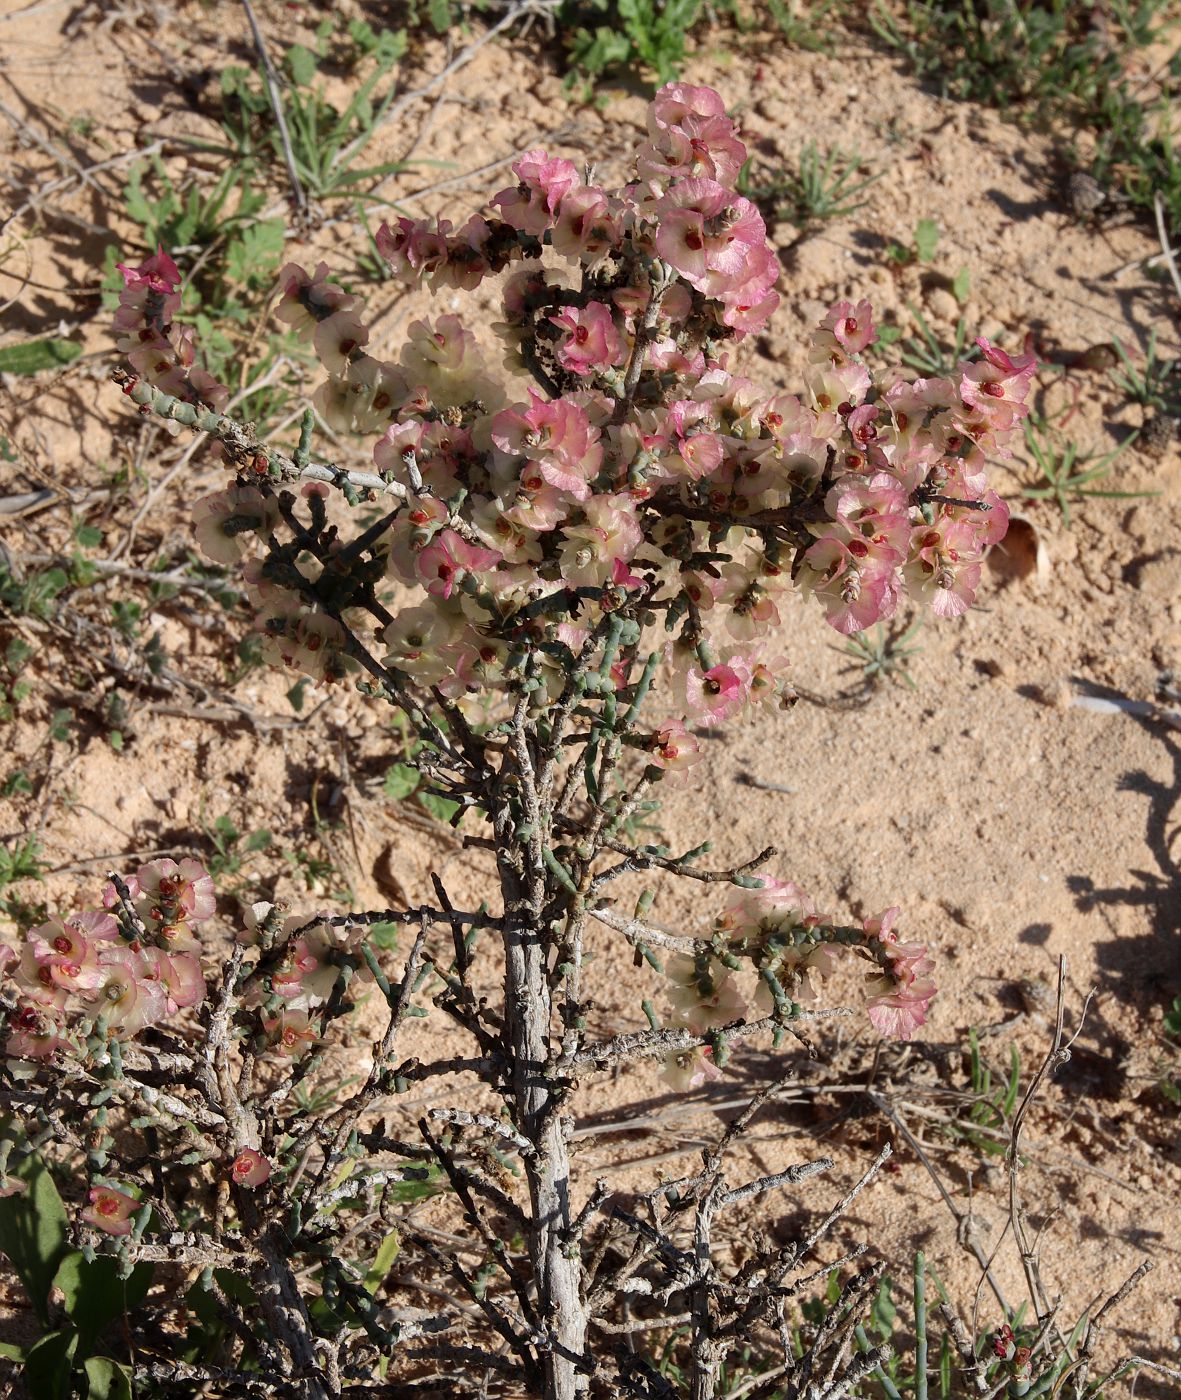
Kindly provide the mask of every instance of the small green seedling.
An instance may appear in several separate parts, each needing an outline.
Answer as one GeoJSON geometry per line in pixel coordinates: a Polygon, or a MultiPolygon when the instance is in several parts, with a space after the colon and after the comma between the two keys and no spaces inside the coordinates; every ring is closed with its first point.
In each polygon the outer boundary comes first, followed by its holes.
{"type": "Polygon", "coordinates": [[[752,173],[752,161],[747,161],[736,185],[740,192],[757,204],[768,219],[789,221],[804,229],[851,214],[867,203],[860,196],[882,176],[875,174],[862,175],[864,164],[856,153],[845,153],[835,146],[823,154],[813,140],[801,150],[797,174],[782,168],[770,171],[761,179],[752,173]]]}
{"type": "Polygon", "coordinates": [[[1058,441],[1045,416],[1032,414],[1023,426],[1027,445],[1040,475],[1040,483],[1022,487],[1019,494],[1026,499],[1053,501],[1058,507],[1068,528],[1071,524],[1070,501],[1091,498],[1126,499],[1150,497],[1159,493],[1149,491],[1122,491],[1095,487],[1093,483],[1106,477],[1115,461],[1137,436],[1133,434],[1113,450],[1097,458],[1092,454],[1082,454],[1074,440],[1058,441]]]}
{"type": "Polygon", "coordinates": [[[923,625],[921,618],[904,629],[900,626],[882,623],[850,638],[843,650],[861,671],[864,685],[875,687],[885,680],[898,679],[915,691],[918,687],[909,672],[910,661],[923,649],[911,644],[923,625]]]}

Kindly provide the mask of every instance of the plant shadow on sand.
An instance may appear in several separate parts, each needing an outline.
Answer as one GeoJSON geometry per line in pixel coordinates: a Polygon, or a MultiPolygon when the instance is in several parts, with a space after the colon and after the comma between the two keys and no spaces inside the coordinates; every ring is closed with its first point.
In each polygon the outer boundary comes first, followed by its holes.
{"type": "MultiPolygon", "coordinates": [[[[1145,840],[1158,868],[1129,870],[1129,884],[1099,888],[1086,873],[1068,875],[1067,883],[1081,911],[1121,905],[1144,909],[1149,931],[1139,936],[1121,935],[1096,946],[1095,956],[1106,983],[1102,989],[1115,993],[1120,1000],[1145,1008],[1181,991],[1181,865],[1175,849],[1181,830],[1181,734],[1152,714],[1128,712],[1126,718],[1139,724],[1163,744],[1172,762],[1172,782],[1161,782],[1142,770],[1127,771],[1120,784],[1121,790],[1141,794],[1148,799],[1145,840]]],[[[1084,692],[1097,698],[1120,702],[1126,698],[1118,691],[1087,681],[1084,692]]]]}

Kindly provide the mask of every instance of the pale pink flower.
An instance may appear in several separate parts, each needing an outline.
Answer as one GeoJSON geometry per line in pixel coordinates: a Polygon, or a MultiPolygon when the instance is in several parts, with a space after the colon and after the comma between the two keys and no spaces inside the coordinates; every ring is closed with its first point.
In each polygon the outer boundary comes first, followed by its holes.
{"type": "Polygon", "coordinates": [[[263,1019],[263,1028],[271,1039],[276,1052],[284,1057],[300,1058],[317,1040],[316,1030],[310,1025],[307,1011],[285,1009],[279,1016],[263,1019]]]}
{"type": "Polygon", "coordinates": [[[264,1184],[271,1176],[272,1168],[268,1159],[253,1147],[241,1146],[232,1162],[230,1172],[231,1178],[235,1184],[252,1189],[264,1184]]]}
{"type": "Polygon", "coordinates": [[[477,339],[454,314],[438,316],[433,323],[426,319],[410,322],[406,332],[407,338],[400,355],[400,362],[411,384],[427,394],[421,411],[432,405],[437,408],[447,408],[479,400],[490,409],[503,402],[503,388],[499,381],[489,377],[477,339]]]}
{"type": "Polygon", "coordinates": [[[46,1007],[26,1005],[19,1008],[9,1020],[9,1032],[5,1045],[5,1053],[14,1059],[33,1061],[53,1059],[61,1052],[72,1048],[63,1033],[65,1028],[46,1007]]]}
{"type": "Polygon", "coordinates": [[[556,357],[563,368],[575,374],[586,375],[595,370],[608,369],[620,363],[624,355],[624,346],[608,307],[601,302],[591,301],[584,307],[567,307],[558,315],[550,316],[549,321],[568,334],[557,346],[556,357]]]}
{"type": "Polygon", "coordinates": [[[126,1236],[131,1233],[133,1226],[133,1217],[141,1208],[142,1202],[127,1193],[106,1185],[90,1188],[88,1195],[89,1204],[81,1213],[80,1219],[93,1227],[112,1235],[126,1236]]]}
{"type": "Polygon", "coordinates": [[[312,338],[316,355],[329,374],[338,377],[345,374],[351,361],[357,357],[369,339],[369,330],[356,314],[348,310],[339,310],[317,323],[312,338]]]}
{"type": "Polygon", "coordinates": [[[914,983],[906,989],[875,996],[867,1004],[867,1013],[871,1023],[881,1035],[902,1041],[909,1040],[925,1022],[930,1002],[937,992],[934,983],[927,980],[914,983]]]}
{"type": "Polygon", "coordinates": [[[146,1026],[158,1023],[167,1016],[168,994],[162,983],[153,977],[142,956],[130,947],[118,947],[107,951],[102,962],[103,981],[86,1004],[87,1015],[94,1021],[104,1021],[110,1031],[119,1036],[134,1035],[146,1026]]]}
{"type": "MultiPolygon", "coordinates": [[[[317,956],[309,936],[290,941],[285,950],[284,963],[272,974],[272,986],[275,993],[284,999],[290,1008],[308,1010],[327,1002],[336,983],[338,971],[336,964],[317,956]]],[[[325,949],[322,943],[318,952],[323,953],[325,949]]]]}
{"type": "Polygon", "coordinates": [[[707,955],[702,961],[683,954],[674,954],[666,961],[665,970],[668,981],[668,996],[678,1023],[686,1025],[695,1032],[719,1028],[740,1019],[746,1011],[746,1003],[732,974],[707,955]]]}
{"type": "Polygon", "coordinates": [[[302,334],[310,333],[317,324],[336,312],[352,309],[356,299],[330,280],[330,271],[326,263],[320,262],[311,275],[302,266],[293,262],[285,265],[279,272],[277,280],[278,302],[275,309],[275,317],[302,334]]]}
{"type": "Polygon", "coordinates": [[[208,557],[218,563],[231,566],[239,563],[249,549],[252,535],[266,536],[274,530],[280,518],[279,503],[272,497],[265,497],[256,487],[233,484],[226,488],[199,499],[192,508],[192,517],[197,544],[208,557]]]}
{"type": "Polygon", "coordinates": [[[518,178],[518,186],[501,191],[489,202],[499,209],[503,220],[512,227],[538,237],[553,226],[563,196],[580,183],[576,167],[568,160],[550,157],[543,149],[533,149],[512,165],[513,172],[518,178]]]}
{"type": "Polygon", "coordinates": [[[411,393],[406,376],[401,368],[383,363],[367,355],[348,361],[343,374],[329,377],[313,392],[313,405],[330,427],[339,432],[366,434],[381,431],[406,405],[411,393]]]}
{"type": "MultiPolygon", "coordinates": [[[[819,997],[818,979],[823,980],[833,975],[841,949],[837,945],[821,942],[785,948],[777,952],[769,967],[788,995],[812,1002],[819,997]]],[[[755,992],[755,1004],[767,1015],[775,1009],[775,1000],[771,986],[761,977],[755,992]]]]}
{"type": "Polygon", "coordinates": [[[903,1040],[909,1039],[925,1021],[929,1005],[937,990],[930,974],[935,966],[923,944],[901,944],[893,927],[901,910],[894,906],[878,917],[864,920],[863,928],[878,945],[874,950],[883,971],[871,977],[869,989],[873,994],[866,1006],[870,1021],[881,1034],[903,1040]]]}
{"type": "Polygon", "coordinates": [[[668,772],[682,771],[696,763],[702,755],[699,742],[695,736],[688,731],[683,721],[678,719],[671,719],[664,722],[652,735],[650,741],[650,761],[656,766],[668,772]]]}
{"type": "Polygon", "coordinates": [[[669,1052],[665,1059],[662,1075],[674,1090],[681,1092],[698,1088],[722,1078],[723,1074],[714,1061],[711,1047],[697,1045],[683,1050],[669,1052]]]}
{"type": "Polygon", "coordinates": [[[428,593],[443,599],[448,599],[465,575],[493,569],[500,559],[500,555],[493,551],[470,544],[454,531],[449,529],[440,532],[417,556],[415,565],[417,574],[428,593]]]}

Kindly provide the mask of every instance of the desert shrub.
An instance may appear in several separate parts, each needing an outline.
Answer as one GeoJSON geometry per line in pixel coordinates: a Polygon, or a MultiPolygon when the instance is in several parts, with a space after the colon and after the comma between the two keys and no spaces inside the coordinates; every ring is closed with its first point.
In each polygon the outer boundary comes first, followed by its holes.
{"type": "MultiPolygon", "coordinates": [[[[373,356],[362,306],[322,265],[279,273],[277,317],[309,343],[326,372],[314,406],[335,431],[373,441],[372,472],[312,459],[312,410],[291,453],[259,445],[180,323],[180,274],[165,252],[125,267],[116,323],[129,402],[217,440],[234,478],[192,506],[198,543],[216,564],[240,569],[262,658],[325,687],[348,685],[404,722],[397,781],[443,804],[468,847],[493,855],[495,884],[477,908],[459,908],[439,876],[423,904],[334,914],[220,900],[212,874],[192,856],[148,861],[4,943],[0,1239],[43,1331],[32,1347],[7,1349],[36,1394],[349,1394],[712,1395],[755,1355],[762,1393],[832,1400],[849,1393],[900,1393],[888,1331],[864,1332],[885,1316],[881,1264],[835,1244],[832,1229],[889,1152],[830,1210],[813,1182],[825,1160],[733,1182],[734,1149],[777,1085],[770,1079],[705,1152],[700,1172],[633,1191],[586,1179],[570,1149],[580,1086],[601,1073],[652,1060],[679,1093],[720,1077],[752,1036],[815,1050],[820,985],[841,957],[863,963],[865,1010],[878,1034],[906,1039],[922,1025],[936,990],[926,948],[900,939],[900,910],[846,920],[822,911],[796,883],[761,872],[776,852],[710,869],[707,842],[687,852],[641,838],[662,786],[690,774],[708,732],[757,705],[791,705],[778,608],[796,590],[844,637],[890,621],[904,600],[941,618],[966,612],[1008,511],[987,484],[983,461],[1022,425],[1034,362],[978,340],[979,358],[938,379],[866,366],[875,331],[869,303],[838,303],[811,336],[802,392],[765,391],[731,368],[731,347],[772,315],[779,266],[756,208],[733,189],[746,155],[715,92],[674,83],[656,95],[631,182],[614,191],[586,184],[569,161],[530,151],[486,219],[383,224],[375,241],[397,277],[454,294],[503,274],[499,356],[491,365],[455,314],[412,323],[396,363],[373,356]],[[784,1189],[811,1207],[815,1221],[785,1246],[756,1238],[735,1263],[725,1227],[743,1207],[784,1189]],[[585,978],[590,953],[640,972],[633,1028],[599,1032],[585,978]],[[697,929],[670,930],[652,915],[666,880],[691,880],[715,899],[697,929]],[[424,1016],[450,1027],[442,1049],[415,1032],[424,1016]],[[371,1053],[358,1057],[361,1019],[378,1011],[371,1053]],[[414,1111],[399,1105],[426,1085],[447,1095],[414,1111]],[[635,1318],[664,1348],[630,1346],[635,1318]],[[625,904],[619,883],[633,876],[653,882],[625,904]]],[[[1016,1339],[1007,1317],[994,1357],[1013,1366],[1014,1395],[1056,1384],[1064,1364],[1047,1327],[1016,1339]]],[[[955,1362],[976,1392],[997,1370],[958,1329],[955,1362]]],[[[218,877],[232,878],[240,833],[218,828],[218,877]]],[[[926,1394],[925,1351],[908,1385],[926,1394]]]]}

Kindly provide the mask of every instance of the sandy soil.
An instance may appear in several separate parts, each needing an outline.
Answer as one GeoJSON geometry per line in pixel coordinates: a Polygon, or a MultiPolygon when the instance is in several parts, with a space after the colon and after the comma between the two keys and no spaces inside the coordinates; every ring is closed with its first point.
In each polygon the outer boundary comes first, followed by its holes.
{"type": "MultiPolygon", "coordinates": [[[[753,719],[714,741],[689,785],[671,793],[659,825],[682,850],[711,837],[719,864],[777,845],[776,872],[807,885],[824,908],[868,914],[895,902],[938,958],[941,993],[920,1044],[881,1056],[859,1018],[828,1035],[825,1060],[798,1063],[800,1094],[767,1115],[753,1152],[760,1171],[822,1153],[833,1158],[831,1193],[854,1179],[877,1144],[895,1140],[896,1165],[847,1221],[904,1275],[919,1246],[967,1315],[980,1275],[929,1175],[892,1124],[851,1088],[871,1074],[924,1147],[986,1253],[1000,1242],[1008,1211],[1004,1171],[945,1131],[951,1088],[964,1086],[968,1027],[982,1027],[984,1054],[999,1071],[1017,1046],[1025,1083],[1050,1043],[1043,997],[1061,954],[1068,959],[1068,1023],[1096,991],[1074,1054],[1033,1111],[1023,1190],[1042,1237],[1043,1272],[1070,1317],[1148,1257],[1158,1269],[1113,1325],[1110,1348],[1176,1364],[1181,1346],[1181,1118],[1159,1093],[1162,1011],[1181,988],[1181,888],[1178,869],[1181,733],[1150,715],[1094,712],[1073,703],[1084,694],[1152,701],[1159,672],[1181,666],[1181,456],[1174,441],[1158,455],[1127,448],[1105,485],[1151,497],[1074,502],[1070,529],[1050,503],[1018,503],[1046,557],[1039,577],[998,558],[976,608],[958,623],[925,626],[910,688],[886,685],[860,708],[808,703],[753,719]]],[[[747,348],[748,371],[771,386],[793,387],[804,331],[833,299],[865,295],[910,331],[915,305],[945,338],[959,315],[949,281],[969,269],[968,325],[1015,348],[1031,330],[1046,350],[1078,351],[1117,338],[1138,353],[1154,327],[1166,352],[1176,352],[1176,297],[1142,267],[1155,244],[1128,219],[1081,227],[1057,196],[1059,162],[1052,139],[923,92],[883,54],[846,34],[833,57],[795,52],[776,37],[718,34],[702,43],[684,76],[722,91],[763,160],[791,164],[807,139],[856,151],[880,175],[862,209],[785,251],[781,309],[769,333],[747,348]],[[934,263],[896,273],[886,267],[884,240],[907,241],[923,216],[941,226],[934,263]]],[[[133,419],[110,382],[107,318],[96,299],[104,246],[133,235],[116,199],[124,165],[78,180],[74,172],[162,139],[172,165],[178,137],[213,134],[207,90],[217,67],[249,58],[237,6],[13,6],[0,22],[3,203],[16,208],[38,189],[42,200],[6,230],[4,342],[58,332],[83,340],[88,354],[60,378],[6,382],[0,410],[21,462],[0,464],[1,495],[51,486],[50,506],[0,523],[14,558],[68,546],[71,517],[101,526],[108,555],[132,566],[183,554],[188,529],[180,501],[221,482],[217,461],[199,454],[165,485],[185,441],[133,419]]],[[[193,593],[151,616],[168,660],[217,692],[211,699],[124,686],[126,749],[115,754],[95,718],[111,681],[104,640],[66,637],[27,618],[0,624],[39,647],[35,689],[4,733],[8,763],[31,774],[34,791],[0,807],[0,835],[38,831],[52,874],[26,897],[68,903],[93,891],[101,872],[149,852],[209,852],[202,830],[224,813],[241,833],[269,829],[278,849],[307,850],[336,866],[308,885],[280,868],[277,892],[306,908],[350,885],[361,907],[424,895],[437,868],[459,901],[488,888],[488,860],[379,793],[395,737],[357,695],[336,692],[281,730],[210,718],[225,692],[257,714],[292,721],[287,679],[256,672],[228,687],[225,615],[193,593]],[[45,722],[62,705],[78,717],[73,745],[46,743],[45,722]]],[[[542,142],[613,177],[642,117],[645,94],[605,86],[598,107],[574,103],[539,51],[494,43],[379,136],[373,158],[410,155],[416,165],[389,188],[407,210],[465,217],[520,150],[542,142]]],[[[641,1071],[589,1086],[582,1097],[586,1182],[608,1169],[622,1185],[683,1169],[771,1054],[750,1052],[723,1083],[687,1104],[641,1071]],[[627,1132],[606,1130],[640,1112],[654,1116],[627,1132]]],[[[1068,431],[1086,451],[1109,452],[1142,418],[1101,372],[1041,377],[1043,407],[1079,402],[1068,431]]],[[[787,611],[783,641],[800,688],[828,697],[860,683],[836,636],[804,605],[787,611]]],[[[590,973],[603,1029],[640,1026],[641,977],[603,934],[590,973]]],[[[292,257],[352,263],[361,237],[347,219],[294,242],[292,257]]],[[[389,347],[426,302],[387,285],[376,289],[376,340],[389,347]]],[[[717,906],[673,884],[661,888],[654,915],[669,926],[700,927],[717,906]]],[[[1037,472],[1020,458],[994,466],[997,488],[1015,502],[1037,472]]],[[[830,1198],[821,1193],[750,1222],[774,1233],[830,1198]]],[[[443,45],[429,42],[413,56],[411,88],[446,63],[443,45]]],[[[1003,1245],[997,1272],[1011,1298],[1023,1297],[1018,1257],[1003,1245]]],[[[288,7],[259,5],[268,34],[297,33],[288,7]]],[[[238,879],[280,864],[267,854],[248,858],[238,879]]],[[[783,223],[772,235],[786,249],[799,231],[783,223]]],[[[118,645],[118,663],[136,669],[131,647],[118,645]]],[[[102,596],[131,597],[117,580],[102,596]]]]}

